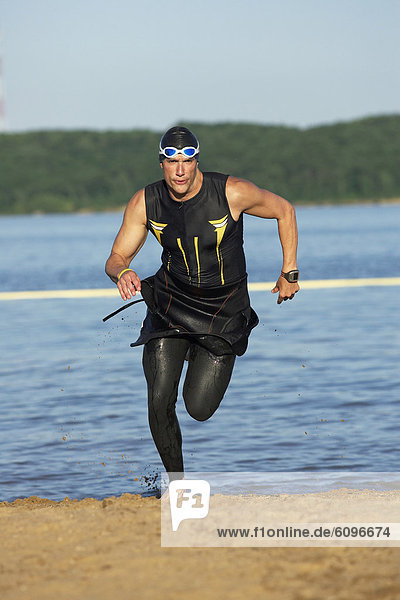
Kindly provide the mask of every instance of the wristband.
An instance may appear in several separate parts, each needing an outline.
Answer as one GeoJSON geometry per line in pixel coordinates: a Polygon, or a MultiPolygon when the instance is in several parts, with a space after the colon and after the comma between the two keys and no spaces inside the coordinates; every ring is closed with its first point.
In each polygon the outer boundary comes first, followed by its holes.
{"type": "Polygon", "coordinates": [[[133,271],[134,270],[130,268],[126,268],[122,270],[117,277],[117,281],[119,281],[121,277],[125,272],[129,271],[133,271]]]}

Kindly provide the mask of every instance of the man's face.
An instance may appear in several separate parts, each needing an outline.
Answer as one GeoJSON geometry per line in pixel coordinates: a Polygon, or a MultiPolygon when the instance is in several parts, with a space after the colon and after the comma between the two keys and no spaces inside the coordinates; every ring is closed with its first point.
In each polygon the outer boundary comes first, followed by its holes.
{"type": "Polygon", "coordinates": [[[196,177],[199,173],[198,168],[198,162],[196,158],[188,158],[180,154],[170,159],[167,158],[160,163],[164,173],[164,178],[168,187],[176,197],[180,199],[185,196],[190,194],[197,185],[196,177]]]}

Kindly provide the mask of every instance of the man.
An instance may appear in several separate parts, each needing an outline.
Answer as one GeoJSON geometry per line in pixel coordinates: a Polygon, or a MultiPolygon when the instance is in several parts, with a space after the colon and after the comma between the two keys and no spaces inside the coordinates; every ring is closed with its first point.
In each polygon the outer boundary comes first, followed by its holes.
{"type": "Polygon", "coordinates": [[[185,357],[189,363],[182,393],[190,416],[200,421],[208,419],[219,406],[230,380],[236,356],[244,354],[251,329],[259,323],[257,316],[250,306],[243,246],[243,213],[276,220],[283,253],[283,267],[272,293],[278,293],[277,303],[292,299],[299,289],[296,257],[297,249],[297,229],[294,207],[284,199],[245,180],[216,173],[202,173],[199,168],[199,143],[194,134],[184,127],[173,127],[164,134],[160,141],[159,158],[164,179],[138,191],[131,199],[125,211],[123,222],[106,264],[106,272],[116,284],[123,300],[131,299],[140,290],[148,308],[139,339],[132,346],[144,344],[143,365],[148,388],[148,409],[150,429],[166,471],[183,475],[182,437],[175,411],[178,386],[185,357]],[[142,280],[129,265],[145,242],[149,229],[163,247],[161,267],[155,276],[142,280]]]}

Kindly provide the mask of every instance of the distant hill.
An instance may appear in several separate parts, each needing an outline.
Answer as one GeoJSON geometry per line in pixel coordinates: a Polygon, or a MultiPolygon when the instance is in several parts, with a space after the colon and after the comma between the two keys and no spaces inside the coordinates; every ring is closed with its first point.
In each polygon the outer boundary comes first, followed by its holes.
{"type": "MultiPolygon", "coordinates": [[[[319,203],[373,200],[400,197],[400,115],[370,117],[354,121],[302,129],[292,127],[226,123],[212,125],[192,123],[185,123],[199,136],[201,147],[200,163],[202,170],[220,171],[249,179],[258,185],[285,197],[295,204],[307,202],[319,203]]],[[[148,183],[161,178],[157,149],[161,132],[157,133],[143,130],[127,131],[42,131],[19,134],[0,134],[0,214],[11,214],[39,212],[67,212],[87,209],[99,211],[124,206],[134,192],[148,183]]]]}

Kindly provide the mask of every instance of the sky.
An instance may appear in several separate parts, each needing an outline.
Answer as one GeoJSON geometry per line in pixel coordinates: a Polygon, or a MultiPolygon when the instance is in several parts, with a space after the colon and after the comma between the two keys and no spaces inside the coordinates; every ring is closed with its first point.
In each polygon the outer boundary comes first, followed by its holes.
{"type": "Polygon", "coordinates": [[[98,130],[143,128],[160,131],[182,121],[211,123],[232,121],[307,127],[375,115],[400,113],[400,0],[8,0],[0,0],[0,21],[4,118],[3,129],[10,132],[44,129],[94,129],[98,130]]]}

